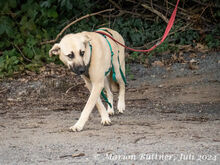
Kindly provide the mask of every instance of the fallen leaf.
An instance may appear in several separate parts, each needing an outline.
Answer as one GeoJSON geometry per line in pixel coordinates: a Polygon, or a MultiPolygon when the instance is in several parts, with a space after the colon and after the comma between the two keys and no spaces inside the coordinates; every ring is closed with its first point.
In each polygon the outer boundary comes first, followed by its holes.
{"type": "Polygon", "coordinates": [[[202,55],[201,58],[204,59],[205,59],[206,55],[202,55]]]}
{"type": "Polygon", "coordinates": [[[40,68],[40,72],[44,72],[46,69],[46,67],[44,66],[40,68]]]}
{"type": "Polygon", "coordinates": [[[165,65],[160,61],[153,61],[155,62],[151,64],[154,66],[156,66],[163,67],[165,65]]]}
{"type": "Polygon", "coordinates": [[[191,59],[189,62],[189,69],[194,70],[198,69],[199,67],[198,68],[198,63],[195,59],[191,59]]]}
{"type": "Polygon", "coordinates": [[[146,57],[144,65],[147,66],[149,66],[149,61],[146,57]]]}
{"type": "Polygon", "coordinates": [[[166,70],[169,71],[171,70],[171,67],[167,67],[166,70]]]}
{"type": "Polygon", "coordinates": [[[194,58],[198,56],[194,53],[191,53],[189,57],[192,58],[194,58]]]}
{"type": "Polygon", "coordinates": [[[176,54],[173,54],[172,57],[171,57],[174,62],[178,59],[177,58],[176,54]]]}
{"type": "Polygon", "coordinates": [[[204,53],[208,51],[208,47],[204,45],[200,44],[202,43],[197,43],[196,47],[195,48],[199,51],[204,53]]]}
{"type": "Polygon", "coordinates": [[[178,62],[181,63],[186,63],[185,59],[183,59],[185,58],[181,56],[178,58],[178,62]]]}
{"type": "Polygon", "coordinates": [[[179,53],[179,56],[183,56],[184,54],[183,50],[182,52],[181,50],[179,53]]]}
{"type": "Polygon", "coordinates": [[[178,46],[180,50],[183,50],[188,52],[193,50],[193,49],[192,45],[180,45],[178,46]]]}
{"type": "Polygon", "coordinates": [[[163,88],[165,86],[161,84],[157,86],[160,88],[163,88]]]}
{"type": "Polygon", "coordinates": [[[194,59],[192,59],[191,58],[190,63],[196,63],[198,62],[194,59]]]}

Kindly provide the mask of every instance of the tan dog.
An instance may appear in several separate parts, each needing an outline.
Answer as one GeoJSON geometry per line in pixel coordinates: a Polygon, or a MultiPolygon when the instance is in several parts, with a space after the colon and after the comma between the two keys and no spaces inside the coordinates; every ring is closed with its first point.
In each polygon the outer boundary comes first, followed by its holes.
{"type": "MultiPolygon", "coordinates": [[[[119,56],[121,68],[125,76],[125,59],[124,48],[116,43],[110,39],[108,39],[114,53],[112,61],[115,70],[117,82],[116,84],[112,79],[112,71],[105,76],[105,73],[112,67],[111,60],[111,53],[109,45],[107,41],[103,35],[93,32],[82,32],[75,34],[69,34],[65,36],[61,39],[60,43],[56,43],[49,52],[49,55],[59,55],[60,60],[72,71],[79,75],[84,79],[86,86],[89,90],[91,94],[83,110],[79,119],[75,125],[69,128],[73,131],[81,131],[89,117],[95,105],[96,105],[99,112],[101,116],[101,123],[104,125],[110,125],[111,123],[109,116],[114,114],[113,103],[113,95],[110,89],[111,84],[112,90],[116,90],[119,85],[119,92],[118,103],[117,107],[120,114],[125,110],[125,101],[124,97],[125,93],[125,85],[120,73],[119,67],[118,56],[119,56]],[[100,98],[100,94],[104,87],[107,94],[108,101],[111,103],[112,107],[108,105],[108,109],[107,112],[100,98]]],[[[115,39],[124,44],[124,41],[121,35],[117,32],[113,30],[105,28],[101,28],[107,30],[115,39]]]]}

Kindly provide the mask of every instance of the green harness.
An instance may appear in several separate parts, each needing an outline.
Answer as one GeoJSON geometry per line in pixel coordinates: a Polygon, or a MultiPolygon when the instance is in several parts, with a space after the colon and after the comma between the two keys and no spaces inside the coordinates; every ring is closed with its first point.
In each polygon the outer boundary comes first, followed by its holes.
{"type": "MultiPolygon", "coordinates": [[[[107,35],[102,35],[106,40],[109,46],[111,54],[111,66],[108,70],[108,71],[105,72],[105,76],[107,76],[112,70],[112,75],[113,81],[117,82],[115,70],[113,63],[113,59],[114,53],[112,49],[112,47],[109,41],[106,36],[107,35]]],[[[126,86],[127,82],[125,76],[121,68],[121,66],[119,56],[119,49],[118,52],[118,60],[120,73],[123,80],[126,86]]],[[[108,100],[105,94],[104,93],[104,87],[101,93],[102,96],[107,104],[112,108],[112,106],[110,102],[108,100]]],[[[113,37],[113,35],[106,29],[99,29],[95,31],[104,31],[108,33],[113,37]]]]}

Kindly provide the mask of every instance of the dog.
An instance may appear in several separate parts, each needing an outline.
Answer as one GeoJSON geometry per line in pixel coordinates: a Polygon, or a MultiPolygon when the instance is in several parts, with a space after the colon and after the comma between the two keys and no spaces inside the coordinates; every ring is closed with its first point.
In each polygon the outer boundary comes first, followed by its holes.
{"type": "MultiPolygon", "coordinates": [[[[111,121],[109,116],[114,114],[113,103],[113,95],[111,90],[114,92],[119,91],[117,107],[119,113],[123,113],[125,109],[125,83],[121,74],[125,75],[125,51],[124,47],[120,46],[115,42],[107,37],[102,35],[95,32],[90,32],[84,31],[84,32],[73,34],[68,34],[63,37],[60,42],[53,45],[49,52],[49,56],[55,55],[59,55],[59,59],[72,71],[76,74],[81,76],[85,80],[85,85],[90,92],[89,98],[76,124],[69,128],[74,132],[82,130],[90,115],[95,105],[96,105],[101,117],[101,124],[106,125],[110,125],[111,121]],[[107,99],[109,103],[107,111],[101,100],[100,95],[103,89],[105,89],[107,95],[107,99]],[[116,80],[114,80],[113,75],[115,76],[116,80]]],[[[120,42],[120,43],[124,44],[124,40],[122,36],[117,32],[111,29],[107,28],[100,28],[107,33],[111,34],[113,38],[120,42]]]]}

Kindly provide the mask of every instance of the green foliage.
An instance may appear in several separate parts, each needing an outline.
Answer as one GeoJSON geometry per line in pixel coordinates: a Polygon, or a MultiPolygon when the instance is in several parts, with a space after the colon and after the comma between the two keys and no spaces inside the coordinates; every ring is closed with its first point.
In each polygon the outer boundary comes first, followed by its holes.
{"type": "MultiPolygon", "coordinates": [[[[25,1],[17,0],[10,0],[6,1],[1,1],[0,4],[1,13],[0,18],[0,49],[2,53],[0,55],[0,78],[6,76],[10,76],[15,72],[22,71],[26,69],[34,71],[37,71],[39,67],[45,63],[54,62],[59,63],[56,58],[48,58],[48,52],[51,46],[52,45],[40,45],[39,43],[44,40],[48,40],[53,39],[66,24],[75,16],[79,16],[82,14],[86,14],[90,12],[88,9],[89,5],[90,5],[89,0],[77,0],[73,1],[69,0],[42,0],[38,1],[30,0],[25,1]]],[[[77,32],[83,30],[87,30],[92,28],[94,24],[98,24],[97,18],[92,18],[93,22],[88,22],[88,20],[84,20],[80,22],[77,26],[72,27],[65,32],[69,33],[72,31],[77,32]]]]}
{"type": "Polygon", "coordinates": [[[3,73],[6,72],[8,76],[9,75],[12,75],[14,71],[21,70],[23,69],[18,65],[22,59],[19,58],[18,54],[15,49],[12,49],[8,51],[4,51],[3,56],[0,57],[0,77],[3,77],[3,73]]]}
{"type": "Polygon", "coordinates": [[[218,25],[214,27],[210,34],[206,35],[205,40],[206,43],[209,48],[214,48],[214,49],[219,47],[220,45],[220,43],[219,38],[216,38],[220,36],[220,24],[218,24],[218,25]]]}
{"type": "Polygon", "coordinates": [[[199,39],[199,35],[197,31],[193,30],[189,30],[181,33],[178,33],[174,34],[174,38],[176,39],[176,43],[182,45],[191,45],[195,46],[196,41],[200,40],[199,39]]]}
{"type": "Polygon", "coordinates": [[[166,25],[162,23],[152,23],[143,19],[137,18],[118,18],[115,23],[115,24],[112,28],[118,31],[127,39],[126,42],[127,45],[135,47],[143,46],[143,44],[151,41],[157,39],[162,36],[166,25]]]}
{"type": "MultiPolygon", "coordinates": [[[[9,76],[16,72],[27,70],[37,71],[40,66],[50,62],[60,63],[57,58],[49,58],[48,52],[52,45],[40,45],[39,43],[46,40],[54,39],[57,34],[62,30],[62,28],[75,19],[87,14],[108,8],[109,8],[109,1],[105,0],[101,1],[81,0],[41,0],[37,1],[31,0],[9,0],[5,1],[0,1],[0,7],[1,11],[0,18],[0,77],[9,76]]],[[[163,35],[166,25],[161,21],[154,22],[139,18],[135,18],[130,15],[125,15],[122,17],[117,17],[113,19],[106,17],[94,16],[79,22],[65,31],[64,35],[71,32],[76,33],[82,31],[91,31],[104,25],[110,25],[110,27],[120,32],[125,39],[127,45],[133,47],[138,47],[153,41],[159,38],[163,35]]],[[[194,45],[197,41],[201,41],[199,33],[194,30],[186,30],[188,31],[176,33],[173,35],[161,45],[153,51],[150,55],[158,54],[167,50],[176,51],[176,46],[170,46],[170,41],[175,44],[189,44],[194,45]]],[[[210,33],[205,36],[204,42],[211,48],[215,48],[219,47],[219,39],[215,36],[219,36],[220,30],[218,25],[210,33]]],[[[130,54],[127,60],[129,62],[135,62],[144,63],[146,55],[134,52],[130,54]]],[[[179,21],[172,30],[175,30],[185,25],[179,21]]],[[[219,9],[215,14],[217,19],[219,17],[219,9]]],[[[123,1],[121,4],[126,5],[123,1]]]]}

